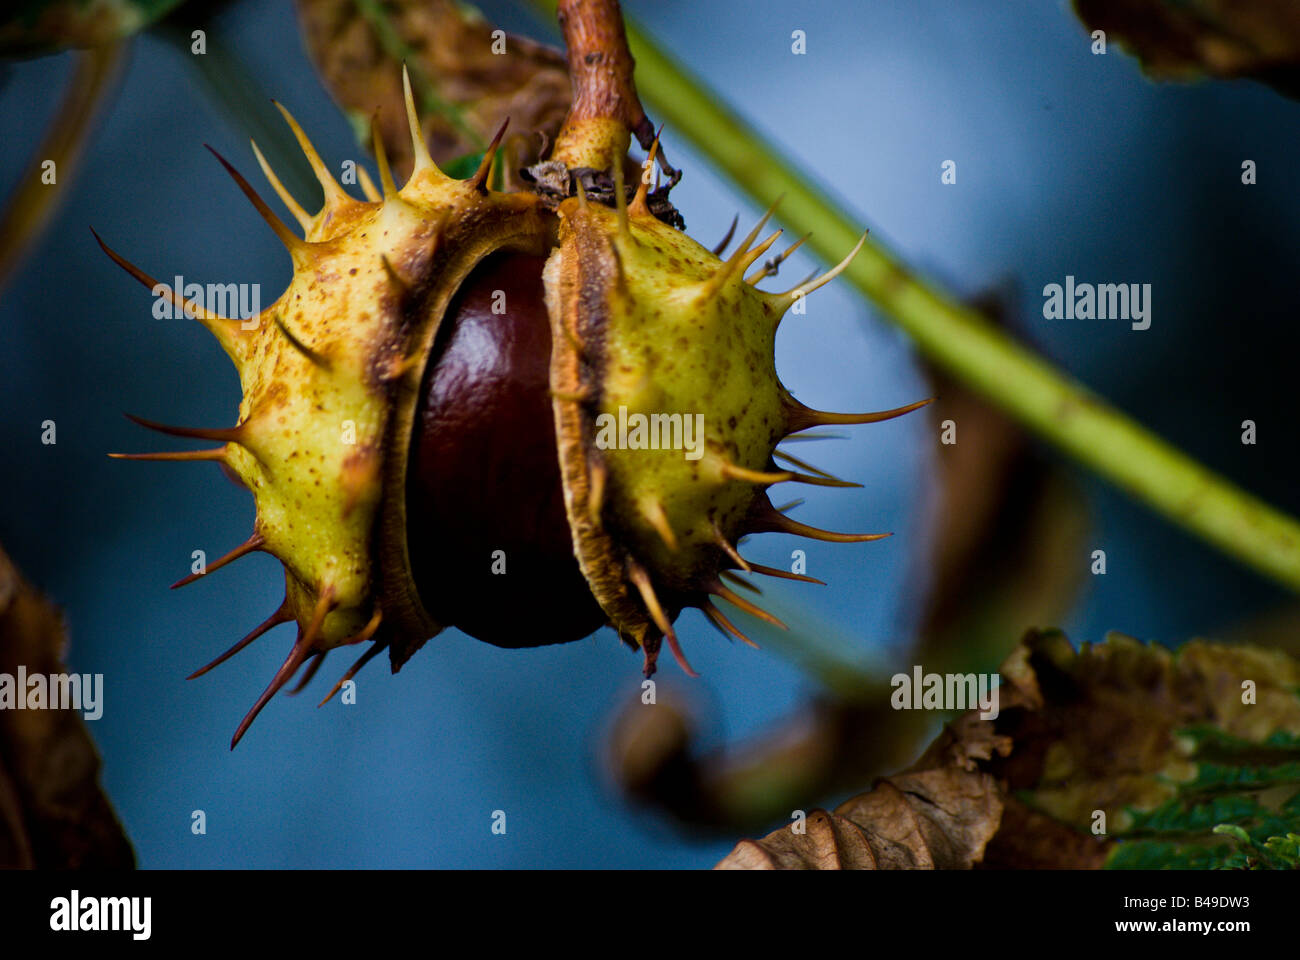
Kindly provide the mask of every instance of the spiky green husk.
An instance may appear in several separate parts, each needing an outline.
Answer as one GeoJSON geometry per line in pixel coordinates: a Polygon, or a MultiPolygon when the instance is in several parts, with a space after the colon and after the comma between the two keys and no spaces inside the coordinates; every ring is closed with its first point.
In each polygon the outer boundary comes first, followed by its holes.
{"type": "MultiPolygon", "coordinates": [[[[372,643],[345,680],[381,649],[388,649],[394,670],[442,626],[429,615],[414,581],[407,549],[405,508],[409,451],[421,380],[450,302],[476,265],[498,251],[551,255],[543,275],[552,334],[551,383],[561,474],[574,553],[597,601],[624,640],[645,650],[645,672],[652,672],[662,637],[689,673],[671,624],[683,606],[698,606],[725,632],[747,640],[709,600],[712,594],[774,621],[721,583],[730,568],[808,580],[743,560],[734,543],[746,533],[776,530],[837,541],[870,540],[882,535],[829,534],[791,521],[770,506],[765,487],[786,480],[844,486],[833,478],[778,469],[773,458],[780,439],[816,424],[871,422],[904,413],[920,404],[878,414],[823,414],[800,405],[778,381],[773,360],[776,325],[793,302],[838,274],[845,264],[782,295],[758,291],[753,282],[776,271],[775,262],[744,276],[777,236],[755,245],[761,222],[725,262],[650,213],[644,181],[629,207],[615,164],[617,210],[587,202],[580,194],[552,209],[531,193],[497,193],[488,188],[495,141],[470,179],[452,180],[434,166],[422,141],[408,82],[406,98],[416,164],[409,181],[398,191],[376,140],[382,192],[362,173],[363,202],[340,188],[292,117],[284,113],[324,189],[325,205],[312,217],[301,209],[253,146],[267,178],[304,231],[301,238],[282,223],[231,166],[222,162],[291,253],[295,273],[285,292],[255,319],[242,321],[191,311],[214,333],[239,370],[243,395],[236,427],[215,430],[159,427],[168,433],[221,440],[214,450],[145,455],[141,459],[220,459],[253,493],[258,512],[252,537],[208,570],[256,549],[274,554],[285,568],[285,601],[273,615],[200,674],[282,621],[297,621],[298,634],[287,659],[236,732],[232,747],[264,704],[310,659],[342,645],[372,643]],[[634,415],[705,418],[698,458],[678,449],[643,450],[604,442],[600,418],[634,415]]],[[[109,251],[130,272],[152,288],[154,280],[109,251]]]]}
{"type": "Polygon", "coordinates": [[[773,451],[787,431],[783,390],[774,371],[774,334],[783,308],[778,297],[756,290],[743,277],[751,252],[743,250],[726,263],[681,232],[660,222],[636,204],[626,213],[572,199],[560,205],[560,242],[545,271],[553,330],[553,378],[566,502],[580,563],[599,601],[622,636],[641,646],[652,627],[670,633],[652,591],[663,593],[667,605],[698,604],[723,569],[736,566],[729,554],[762,488],[735,475],[734,468],[760,473],[768,469],[773,451]],[[610,441],[610,426],[637,416],[658,417],[682,444],[670,449],[630,449],[610,441]],[[704,436],[698,459],[687,455],[685,429],[703,414],[704,436]]]}

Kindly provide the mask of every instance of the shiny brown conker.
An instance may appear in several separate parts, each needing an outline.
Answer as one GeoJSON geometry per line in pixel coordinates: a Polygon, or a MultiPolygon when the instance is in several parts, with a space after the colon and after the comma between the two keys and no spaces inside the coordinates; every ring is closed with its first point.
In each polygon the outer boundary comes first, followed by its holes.
{"type": "Polygon", "coordinates": [[[408,548],[416,587],[429,613],[440,622],[500,647],[529,647],[581,639],[606,622],[578,566],[564,509],[549,380],[551,336],[542,280],[545,257],[513,253],[492,254],[473,271],[450,304],[422,382],[412,436],[407,478],[408,548]]]}

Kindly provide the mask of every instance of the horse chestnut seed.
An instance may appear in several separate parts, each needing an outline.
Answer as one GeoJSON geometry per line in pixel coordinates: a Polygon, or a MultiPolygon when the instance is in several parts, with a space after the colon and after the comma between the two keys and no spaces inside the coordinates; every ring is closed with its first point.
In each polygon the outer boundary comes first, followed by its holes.
{"type": "MultiPolygon", "coordinates": [[[[802,406],[775,376],[774,339],[780,318],[792,304],[838,274],[849,262],[780,294],[758,289],[784,257],[758,262],[780,233],[758,242],[763,219],[726,260],[687,237],[663,190],[652,195],[645,175],[630,196],[622,180],[630,134],[623,120],[572,114],[533,190],[493,191],[489,175],[500,133],[468,180],[450,179],[434,164],[423,141],[408,81],[405,90],[415,169],[399,190],[375,136],[380,188],[362,175],[363,202],[341,188],[294,119],[281,108],[325,192],[322,210],[308,216],[256,152],[267,178],[304,232],[292,232],[228,163],[220,161],[289,251],[295,273],[285,292],[253,321],[222,317],[188,301],[103,246],[116,263],[210,329],[239,370],[243,396],[234,427],[185,428],[138,421],[163,433],[215,441],[210,449],[121,456],[142,459],[217,461],[251,491],[258,511],[252,536],[185,584],[253,551],[270,552],[285,566],[285,598],[275,612],[201,674],[281,622],[297,622],[297,634],[286,660],[235,732],[232,748],[269,699],[308,664],[300,688],[333,648],[369,644],[334,690],[383,649],[395,671],[426,641],[450,625],[496,645],[524,647],[577,639],[606,624],[643,656],[646,676],[654,671],[662,642],[691,674],[672,625],[681,609],[696,606],[724,633],[747,640],[712,598],[780,623],[726,585],[736,571],[810,580],[745,560],[735,546],[747,534],[774,530],[838,542],[871,540],[888,534],[836,534],[801,525],[771,505],[766,488],[780,482],[850,486],[776,448],[787,436],[820,424],[866,423],[904,414],[922,403],[873,414],[828,414],[802,406]]],[[[589,112],[605,100],[577,97],[575,109],[589,112]]],[[[656,139],[644,169],[656,162],[656,139]]]]}
{"type": "Polygon", "coordinates": [[[543,256],[507,253],[490,256],[475,269],[453,299],[422,383],[407,478],[407,534],[413,578],[429,612],[437,620],[500,647],[526,647],[581,639],[606,622],[577,564],[564,508],[549,384],[551,336],[542,283],[543,256]]]}

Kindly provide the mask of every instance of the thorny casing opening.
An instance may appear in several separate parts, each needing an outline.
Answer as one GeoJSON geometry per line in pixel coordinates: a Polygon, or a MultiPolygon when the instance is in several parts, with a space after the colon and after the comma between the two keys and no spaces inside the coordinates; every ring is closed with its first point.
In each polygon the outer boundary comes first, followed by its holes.
{"type": "MultiPolygon", "coordinates": [[[[606,622],[644,655],[643,672],[653,673],[661,639],[690,674],[672,624],[681,606],[697,606],[728,636],[747,639],[710,600],[716,596],[771,624],[779,621],[723,584],[735,570],[791,579],[812,579],[743,559],[735,543],[746,534],[773,531],[837,542],[864,542],[888,535],[822,531],[790,519],[766,495],[777,482],[851,486],[775,449],[783,438],[822,424],[872,423],[903,414],[927,401],[875,414],[826,413],[799,403],[776,377],[773,354],[775,328],[793,304],[842,272],[863,241],[832,270],[778,294],[756,288],[785,255],[756,266],[781,232],[758,241],[771,209],[725,261],[667,223],[645,178],[628,198],[622,162],[632,134],[645,146],[652,136],[631,84],[631,64],[613,0],[561,0],[561,19],[574,72],[575,107],[549,161],[558,175],[555,193],[491,190],[491,168],[503,126],[473,176],[459,181],[440,172],[424,144],[408,76],[402,86],[416,164],[404,186],[395,186],[378,135],[374,148],[382,191],[362,176],[363,203],[343,190],[295,120],[281,108],[325,192],[324,207],[308,216],[254,148],[271,185],[302,227],[302,237],[285,225],[229,162],[219,158],[294,260],[294,280],[253,327],[168,294],[214,334],[240,371],[243,396],[236,425],[202,429],[137,421],[166,434],[217,443],[208,449],[127,455],[132,459],[217,461],[235,472],[258,504],[250,538],[207,567],[209,573],[252,551],[270,552],[285,565],[286,600],[267,619],[199,674],[222,662],[280,623],[297,622],[297,636],[282,666],[235,731],[232,748],[261,709],[304,667],[305,684],[331,649],[365,648],[334,690],[385,648],[394,670],[446,624],[498,645],[524,647],[581,638],[606,622]],[[709,415],[688,458],[681,443],[608,442],[599,423],[627,411],[671,424],[709,415]],[[609,194],[587,196],[582,170],[609,171],[609,194]],[[779,468],[777,457],[810,472],[779,468]]],[[[105,246],[106,253],[155,293],[158,282],[105,246]]]]}

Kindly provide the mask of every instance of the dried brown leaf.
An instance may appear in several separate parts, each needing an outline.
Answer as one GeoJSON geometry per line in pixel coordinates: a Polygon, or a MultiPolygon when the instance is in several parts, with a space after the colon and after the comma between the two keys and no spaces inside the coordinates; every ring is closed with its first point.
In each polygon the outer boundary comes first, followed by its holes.
{"type": "MultiPolygon", "coordinates": [[[[133,867],[135,857],[123,829],[99,784],[100,759],[81,714],[70,710],[0,710],[0,867],[31,867],[61,869],[133,867]]],[[[60,612],[23,579],[6,554],[0,549],[0,672],[15,676],[20,663],[29,674],[64,674],[65,633],[60,612]]]]}
{"type": "Polygon", "coordinates": [[[1002,797],[996,779],[976,767],[976,761],[1008,746],[989,732],[990,723],[959,724],[940,736],[913,769],[882,779],[869,791],[843,803],[833,813],[817,809],[808,814],[802,833],[797,822],[758,841],[745,840],[718,865],[718,869],[968,869],[982,858],[984,848],[995,833],[1001,817],[1002,797]]]}
{"type": "Polygon", "coordinates": [[[1090,30],[1105,30],[1109,42],[1117,40],[1138,55],[1144,70],[1154,78],[1184,80],[1204,76],[1220,78],[1246,77],[1268,83],[1292,98],[1300,96],[1300,3],[1295,0],[1199,0],[1195,4],[1168,0],[1075,0],[1076,12],[1090,30]]]}
{"type": "Polygon", "coordinates": [[[1300,662],[1277,650],[1192,641],[1173,651],[1113,633],[1105,643],[1074,649],[1061,633],[1032,631],[1002,664],[998,718],[984,721],[974,709],[950,723],[911,769],[881,780],[831,813],[814,812],[803,834],[787,826],[758,841],[742,841],[719,868],[1043,868],[1121,866],[1286,866],[1290,855],[1268,845],[1268,837],[1300,832],[1300,662]],[[1246,850],[1213,828],[1229,822],[1250,836],[1246,850]]]}
{"type": "Polygon", "coordinates": [[[505,53],[493,53],[493,26],[471,7],[448,0],[295,0],[308,51],[332,94],[360,130],[367,130],[376,108],[385,149],[396,170],[403,174],[410,170],[411,152],[401,81],[401,63],[407,64],[432,156],[440,163],[482,150],[508,117],[512,169],[536,162],[541,144],[553,141],[568,111],[571,94],[565,60],[560,53],[525,38],[509,35],[494,42],[504,43],[505,53]]]}

